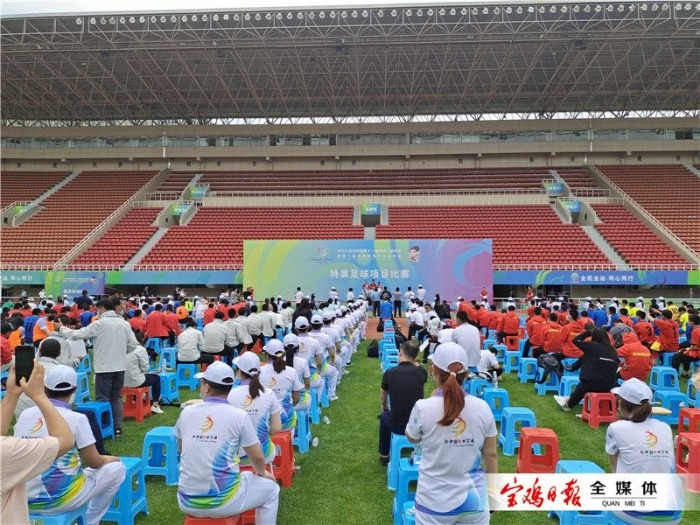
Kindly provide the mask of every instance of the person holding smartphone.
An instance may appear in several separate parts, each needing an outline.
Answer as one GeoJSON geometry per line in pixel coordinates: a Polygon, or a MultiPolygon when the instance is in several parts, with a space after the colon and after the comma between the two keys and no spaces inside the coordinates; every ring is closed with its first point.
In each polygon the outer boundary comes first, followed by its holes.
{"type": "Polygon", "coordinates": [[[17,381],[15,374],[15,365],[10,369],[5,397],[0,405],[0,462],[3,466],[0,476],[0,523],[29,524],[27,495],[25,483],[48,469],[54,461],[70,450],[75,444],[73,432],[46,395],[44,389],[44,368],[38,361],[34,361],[32,370],[28,380],[23,376],[17,381]],[[39,409],[48,432],[48,436],[35,439],[25,439],[7,436],[13,413],[21,392],[29,396],[39,409]]]}

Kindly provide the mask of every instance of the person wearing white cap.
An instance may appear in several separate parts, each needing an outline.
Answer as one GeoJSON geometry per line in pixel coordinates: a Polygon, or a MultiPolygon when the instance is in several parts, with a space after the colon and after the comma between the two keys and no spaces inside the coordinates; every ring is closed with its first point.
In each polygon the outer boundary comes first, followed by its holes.
{"type": "Polygon", "coordinates": [[[337,358],[335,344],[329,335],[322,331],[323,323],[323,317],[319,314],[314,314],[311,319],[311,330],[308,335],[317,340],[323,350],[322,364],[320,368],[320,375],[328,380],[328,388],[330,400],[333,401],[337,400],[336,389],[339,373],[336,363],[337,358]]]}
{"type": "MultiPolygon", "coordinates": [[[[653,393],[645,383],[635,378],[626,381],[610,391],[617,396],[617,408],[619,415],[619,420],[609,425],[606,434],[605,450],[609,457],[612,472],[619,474],[636,474],[673,473],[675,469],[675,461],[672,429],[665,423],[651,417],[653,393]]],[[[679,523],[683,511],[673,511],[641,513],[636,511],[631,513],[623,512],[613,512],[623,523],[636,524],[658,523],[671,524],[679,523]]],[[[679,486],[675,494],[682,495],[682,490],[679,486]]],[[[683,508],[681,503],[677,508],[683,508]]]]}
{"type": "Polygon", "coordinates": [[[311,386],[310,379],[311,374],[308,361],[297,355],[299,348],[299,342],[298,337],[294,334],[287,334],[282,341],[286,352],[287,366],[293,367],[299,381],[303,383],[304,389],[300,393],[299,401],[295,405],[295,411],[310,409],[311,399],[310,390],[311,386]],[[290,354],[294,357],[289,358],[290,354]]]}
{"type": "Polygon", "coordinates": [[[309,336],[308,332],[310,325],[306,317],[297,317],[294,323],[294,327],[297,332],[297,337],[299,345],[299,349],[297,355],[301,358],[306,360],[308,364],[310,372],[310,376],[311,388],[316,390],[318,399],[320,399],[324,384],[324,380],[320,374],[322,366],[323,349],[321,345],[316,339],[309,336]]]}
{"type": "Polygon", "coordinates": [[[345,373],[345,367],[351,356],[352,351],[350,345],[347,341],[344,342],[341,336],[341,328],[331,325],[336,318],[332,310],[327,310],[322,314],[323,326],[320,330],[330,338],[335,348],[336,360],[334,364],[339,371],[339,375],[345,373]]]}
{"type": "MultiPolygon", "coordinates": [[[[47,471],[27,482],[28,501],[32,512],[44,515],[52,515],[61,514],[87,504],[87,525],[97,525],[110,506],[114,496],[125,477],[125,468],[118,456],[100,455],[95,445],[95,439],[86,415],[73,411],[69,403],[77,388],[77,374],[73,368],[60,364],[48,372],[44,378],[45,391],[51,402],[68,424],[75,438],[75,444],[72,449],[56,459],[47,471]]],[[[37,406],[24,410],[17,421],[14,430],[14,436],[30,439],[47,436],[49,432],[44,424],[44,416],[37,406]]]]}
{"type": "Polygon", "coordinates": [[[416,298],[421,301],[423,301],[425,297],[426,293],[426,291],[420,283],[416,291],[416,298]]]}
{"type": "Polygon", "coordinates": [[[252,508],[256,508],[256,523],[276,523],[279,500],[279,487],[273,475],[265,470],[264,456],[252,421],[246,412],[229,404],[227,398],[234,384],[234,374],[231,367],[222,362],[215,362],[194,377],[201,379],[200,394],[204,401],[184,408],[173,429],[181,450],[178,498],[179,507],[186,514],[196,517],[220,518],[239,514],[252,508]],[[238,453],[241,447],[256,471],[240,473],[238,453]]]}
{"type": "Polygon", "coordinates": [[[432,362],[431,373],[437,385],[437,389],[432,397],[417,401],[411,413],[406,430],[406,437],[413,443],[422,443],[422,456],[419,467],[419,475],[415,503],[416,524],[488,524],[490,517],[485,474],[497,473],[497,431],[493,415],[487,403],[475,396],[465,395],[462,385],[468,372],[466,352],[459,344],[449,342],[438,345],[431,357],[432,362]]]}
{"type": "MultiPolygon", "coordinates": [[[[272,390],[266,390],[262,385],[259,377],[262,366],[256,353],[248,351],[234,359],[234,365],[237,369],[237,374],[240,384],[232,389],[227,398],[230,405],[243,409],[248,413],[255,429],[265,457],[265,463],[270,464],[275,459],[275,447],[270,437],[281,430],[281,408],[276,395],[272,390]]],[[[249,464],[249,460],[242,450],[240,454],[242,464],[249,464]]]]}
{"type": "Polygon", "coordinates": [[[665,309],[666,305],[666,304],[665,300],[663,296],[659,296],[656,301],[658,306],[658,309],[661,310],[665,309]]]}
{"type": "Polygon", "coordinates": [[[274,392],[281,406],[281,431],[294,430],[296,425],[297,417],[294,407],[299,401],[303,386],[293,366],[294,352],[293,348],[286,350],[282,341],[272,338],[263,348],[269,357],[267,362],[260,371],[260,382],[266,388],[274,392]],[[292,361],[292,366],[288,366],[288,361],[292,361]]]}

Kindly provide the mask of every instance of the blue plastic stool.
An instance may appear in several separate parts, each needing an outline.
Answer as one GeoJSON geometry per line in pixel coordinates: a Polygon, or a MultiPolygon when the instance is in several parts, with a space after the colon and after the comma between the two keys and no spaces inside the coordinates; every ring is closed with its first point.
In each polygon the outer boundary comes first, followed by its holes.
{"type": "Polygon", "coordinates": [[[502,413],[498,443],[502,446],[504,455],[510,456],[515,455],[516,451],[519,447],[520,433],[515,427],[519,423],[524,427],[536,427],[536,420],[534,412],[528,408],[520,407],[508,407],[503,409],[502,413]]]}
{"type": "Polygon", "coordinates": [[[72,525],[74,524],[87,525],[87,504],[86,504],[76,509],[68,511],[66,511],[60,514],[55,514],[51,515],[34,512],[29,512],[29,519],[30,523],[46,525],[72,525]]]}
{"type": "Polygon", "coordinates": [[[503,364],[505,360],[505,355],[507,351],[507,347],[505,345],[499,344],[494,346],[497,351],[496,357],[498,362],[501,364],[503,364]]]}
{"type": "Polygon", "coordinates": [[[77,374],[77,387],[74,398],[74,402],[78,404],[91,400],[91,396],[89,388],[89,381],[87,373],[78,371],[77,374]]]}
{"type": "Polygon", "coordinates": [[[320,403],[322,408],[326,408],[330,407],[330,399],[328,385],[329,382],[327,378],[323,378],[324,380],[324,385],[321,392],[321,396],[320,403]]]}
{"type": "Polygon", "coordinates": [[[504,359],[504,369],[505,373],[518,372],[520,364],[521,354],[519,351],[506,351],[504,359]]]}
{"type": "Polygon", "coordinates": [[[135,517],[140,513],[149,514],[147,506],[147,499],[144,469],[144,463],[141,458],[129,457],[122,457],[121,460],[126,469],[126,476],[115,496],[109,509],[102,518],[101,522],[104,521],[116,522],[120,525],[133,525],[135,517]]]}
{"type": "Polygon", "coordinates": [[[482,398],[488,404],[492,411],[495,420],[500,422],[503,409],[509,407],[509,395],[508,391],[502,388],[497,388],[489,387],[483,389],[482,398]]]}
{"type": "Polygon", "coordinates": [[[487,350],[489,346],[496,346],[497,344],[497,340],[493,339],[484,339],[483,341],[482,348],[483,350],[487,350]]]}
{"type": "Polygon", "coordinates": [[[179,458],[177,440],[172,427],[160,426],[162,427],[156,427],[147,432],[144,438],[142,450],[142,457],[144,468],[144,475],[164,476],[166,484],[171,486],[178,484],[179,474],[179,458]]]}
{"type": "Polygon", "coordinates": [[[658,359],[662,367],[671,367],[672,358],[676,352],[659,352],[658,357],[658,359]]]}
{"type": "Polygon", "coordinates": [[[531,380],[535,380],[537,375],[537,359],[533,358],[520,358],[520,367],[517,376],[520,382],[525,383],[531,380]]]}
{"type": "Polygon", "coordinates": [[[312,388],[309,390],[311,397],[311,402],[309,414],[311,420],[313,424],[320,424],[321,414],[320,407],[317,393],[316,389],[312,388]]]}
{"type": "Polygon", "coordinates": [[[163,372],[157,375],[160,375],[161,391],[161,397],[167,404],[180,403],[180,398],[179,391],[177,385],[177,376],[175,372],[163,372]]]}
{"type": "Polygon", "coordinates": [[[572,366],[579,360],[572,358],[564,358],[561,362],[563,368],[563,372],[564,376],[579,376],[580,372],[580,369],[574,371],[565,369],[568,366],[572,366]]]}
{"type": "Polygon", "coordinates": [[[383,368],[383,371],[385,371],[395,367],[398,366],[399,362],[399,358],[397,357],[392,356],[392,357],[387,358],[386,362],[383,368]]]}
{"type": "Polygon", "coordinates": [[[403,513],[403,525],[415,525],[415,501],[409,501],[404,504],[403,513]]]}
{"type": "MultiPolygon", "coordinates": [[[[559,386],[559,395],[566,397],[570,396],[580,381],[580,378],[577,376],[563,376],[560,381],[559,386]]],[[[582,401],[578,404],[582,404],[583,400],[582,401]]]]}
{"type": "Polygon", "coordinates": [[[156,353],[160,354],[162,347],[162,341],[160,338],[154,337],[152,338],[148,338],[146,342],[146,348],[150,348],[154,350],[156,353]]]}
{"type": "Polygon", "coordinates": [[[293,441],[293,445],[295,445],[300,453],[306,453],[309,451],[311,442],[312,442],[313,438],[310,428],[310,413],[306,410],[296,410],[297,419],[293,441]]]}
{"type": "MultiPolygon", "coordinates": [[[[559,519],[560,525],[597,525],[606,525],[607,521],[607,513],[602,511],[583,513],[576,511],[552,511],[547,515],[551,518],[556,515],[559,519]]],[[[555,472],[558,473],[581,474],[601,474],[605,472],[596,464],[590,461],[568,460],[560,460],[557,464],[555,472]]]]}
{"type": "Polygon", "coordinates": [[[194,377],[197,372],[197,364],[177,364],[177,385],[178,389],[188,387],[190,391],[196,390],[199,386],[199,380],[194,377]]]}
{"type": "Polygon", "coordinates": [[[393,512],[394,520],[394,525],[403,525],[403,511],[405,503],[415,500],[415,492],[409,492],[411,482],[418,480],[418,466],[412,464],[410,458],[400,458],[399,471],[397,482],[396,494],[394,500],[393,512]]]}
{"type": "Polygon", "coordinates": [[[112,409],[110,403],[105,401],[91,401],[75,405],[75,411],[83,413],[93,413],[100,427],[103,440],[109,437],[115,439],[114,423],[112,409]]]}
{"type": "Polygon", "coordinates": [[[469,380],[469,394],[478,397],[482,397],[483,390],[492,386],[492,382],[479,377],[475,377],[469,380]]]}
{"type": "Polygon", "coordinates": [[[690,379],[687,384],[686,392],[686,396],[688,400],[688,405],[691,407],[700,408],[700,393],[695,387],[694,383],[690,379]]]}
{"type": "Polygon", "coordinates": [[[281,341],[283,341],[284,337],[284,329],[279,327],[276,327],[275,330],[275,338],[281,341]]]}
{"type": "Polygon", "coordinates": [[[162,364],[164,360],[167,367],[175,371],[176,367],[177,353],[177,348],[173,347],[162,347],[160,354],[160,358],[159,369],[162,369],[162,364]]]}
{"type": "Polygon", "coordinates": [[[666,415],[658,414],[653,414],[652,417],[668,424],[669,425],[677,425],[678,423],[681,406],[681,404],[686,405],[688,400],[685,394],[671,390],[655,390],[653,398],[653,404],[659,404],[663,407],[671,411],[671,414],[666,415]]]}
{"type": "Polygon", "coordinates": [[[196,318],[195,322],[196,320],[197,329],[201,331],[203,328],[203,318],[196,318]]]}
{"type": "Polygon", "coordinates": [[[398,482],[399,469],[402,451],[407,450],[414,450],[414,445],[407,439],[405,435],[391,433],[390,456],[389,464],[387,470],[387,488],[391,490],[396,490],[398,482]]]}
{"type": "Polygon", "coordinates": [[[92,366],[91,362],[92,362],[90,354],[86,353],[81,360],[76,369],[77,372],[84,372],[88,374],[92,372],[92,366]]]}
{"type": "Polygon", "coordinates": [[[541,384],[537,382],[539,381],[544,373],[544,369],[538,367],[537,372],[537,377],[536,381],[535,386],[535,390],[538,395],[542,396],[549,392],[559,392],[559,378],[557,374],[550,372],[545,382],[541,384]]]}
{"type": "Polygon", "coordinates": [[[655,391],[657,390],[667,390],[680,391],[679,381],[677,371],[671,367],[666,367],[654,366],[651,370],[649,384],[650,388],[655,391]]]}
{"type": "Polygon", "coordinates": [[[519,343],[519,347],[518,349],[522,357],[525,346],[525,344],[528,339],[529,338],[523,338],[525,339],[520,339],[519,343]]]}

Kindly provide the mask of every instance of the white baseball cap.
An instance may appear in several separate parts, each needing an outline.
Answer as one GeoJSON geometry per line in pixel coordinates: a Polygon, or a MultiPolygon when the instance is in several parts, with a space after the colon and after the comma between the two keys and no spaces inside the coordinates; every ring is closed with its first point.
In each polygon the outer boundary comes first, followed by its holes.
{"type": "Polygon", "coordinates": [[[278,339],[271,339],[263,346],[263,350],[268,354],[275,357],[279,357],[285,354],[284,346],[282,342],[278,339]]]}
{"type": "Polygon", "coordinates": [[[445,328],[447,329],[443,329],[438,332],[438,343],[444,343],[453,342],[452,337],[454,330],[450,328],[445,328]]]}
{"type": "Polygon", "coordinates": [[[252,351],[247,351],[234,359],[233,364],[240,370],[250,376],[255,376],[259,374],[261,366],[260,358],[252,351]]]}
{"type": "Polygon", "coordinates": [[[227,386],[233,385],[234,381],[234,373],[232,368],[228,365],[220,361],[216,361],[209,365],[208,365],[206,371],[195,374],[195,379],[203,379],[216,384],[227,386]]]}
{"type": "Polygon", "coordinates": [[[44,386],[50,390],[61,392],[64,391],[69,391],[77,386],[77,373],[73,368],[65,365],[58,365],[47,372],[44,379],[44,386]]]}
{"type": "Polygon", "coordinates": [[[323,314],[323,320],[325,321],[329,321],[335,318],[335,313],[331,310],[326,310],[323,314]]]}
{"type": "Polygon", "coordinates": [[[323,324],[323,319],[322,315],[318,314],[314,314],[311,318],[311,324],[314,325],[319,325],[323,324]]]}
{"type": "Polygon", "coordinates": [[[629,402],[638,405],[642,404],[643,401],[651,401],[653,398],[653,392],[647,384],[636,378],[632,378],[623,382],[622,386],[611,389],[611,392],[619,396],[629,402]]]}
{"type": "Polygon", "coordinates": [[[460,363],[462,368],[455,373],[461,373],[467,371],[468,367],[467,360],[467,355],[464,349],[459,344],[452,342],[438,344],[433,354],[429,357],[433,362],[434,365],[443,371],[450,372],[449,367],[452,363],[460,363]]]}
{"type": "Polygon", "coordinates": [[[299,346],[299,342],[298,337],[294,334],[287,334],[284,338],[283,342],[283,346],[286,347],[290,346],[295,347],[299,346]]]}
{"type": "Polygon", "coordinates": [[[308,328],[309,324],[309,320],[305,317],[304,316],[300,316],[295,320],[294,324],[295,328],[299,329],[303,329],[308,328]]]}

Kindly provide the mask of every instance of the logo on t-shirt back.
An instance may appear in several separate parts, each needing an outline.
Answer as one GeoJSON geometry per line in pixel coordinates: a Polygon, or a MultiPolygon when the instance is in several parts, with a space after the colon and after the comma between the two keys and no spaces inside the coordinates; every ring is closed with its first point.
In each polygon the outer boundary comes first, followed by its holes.
{"type": "Polygon", "coordinates": [[[34,434],[36,433],[42,429],[44,425],[44,421],[42,417],[39,417],[34,425],[30,428],[30,432],[34,434]]]}
{"type": "Polygon", "coordinates": [[[650,431],[646,431],[647,436],[645,439],[646,444],[648,448],[653,448],[658,442],[658,437],[650,431]]]}
{"type": "Polygon", "coordinates": [[[250,395],[247,395],[244,399],[242,405],[243,408],[247,408],[248,407],[252,404],[253,401],[250,395]]]}
{"type": "Polygon", "coordinates": [[[466,423],[464,419],[458,416],[454,421],[452,425],[452,434],[456,437],[461,435],[466,429],[466,423]]]}
{"type": "Polygon", "coordinates": [[[205,433],[206,433],[212,429],[214,425],[214,422],[211,416],[207,416],[205,419],[203,424],[199,427],[200,432],[205,433]]]}
{"type": "Polygon", "coordinates": [[[276,385],[277,383],[276,378],[273,377],[272,379],[271,377],[268,386],[269,388],[273,389],[276,385]]]}

